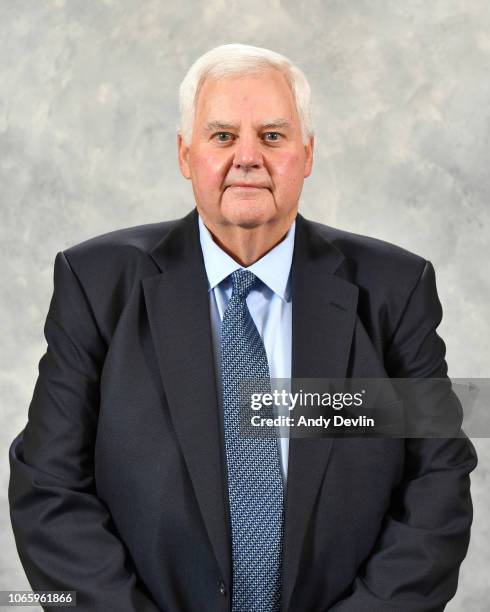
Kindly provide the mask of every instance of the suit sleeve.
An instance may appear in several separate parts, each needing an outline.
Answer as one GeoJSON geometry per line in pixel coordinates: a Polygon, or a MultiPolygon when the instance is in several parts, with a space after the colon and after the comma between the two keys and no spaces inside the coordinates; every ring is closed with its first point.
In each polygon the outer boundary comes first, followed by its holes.
{"type": "MultiPolygon", "coordinates": [[[[444,610],[446,604],[456,593],[460,565],[468,549],[472,519],[472,505],[470,493],[470,473],[477,465],[477,456],[472,443],[464,436],[451,438],[406,438],[405,471],[402,484],[393,494],[391,506],[373,551],[356,578],[350,595],[330,608],[331,612],[436,612],[444,610]]],[[[385,355],[385,363],[389,376],[395,378],[446,378],[445,346],[436,329],[442,317],[442,310],[437,294],[434,270],[431,262],[427,262],[405,307],[385,355]]]]}
{"type": "Polygon", "coordinates": [[[48,348],[39,363],[39,374],[29,408],[28,421],[23,431],[14,440],[9,449],[10,470],[9,497],[11,520],[18,552],[29,582],[34,590],[69,590],[77,592],[77,611],[106,612],[111,609],[126,612],[158,612],[158,608],[138,578],[124,544],[119,538],[107,507],[97,496],[94,475],[94,453],[99,401],[99,382],[107,347],[99,331],[89,303],[63,252],[56,255],[54,270],[54,289],[44,329],[48,348]]]}

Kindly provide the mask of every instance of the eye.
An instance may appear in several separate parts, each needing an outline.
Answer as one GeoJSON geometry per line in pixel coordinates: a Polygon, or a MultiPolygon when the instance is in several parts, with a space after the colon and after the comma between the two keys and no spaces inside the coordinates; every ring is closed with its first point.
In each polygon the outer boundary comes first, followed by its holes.
{"type": "Polygon", "coordinates": [[[219,132],[213,135],[214,140],[215,139],[219,142],[229,142],[233,138],[233,134],[226,132],[219,132]]]}
{"type": "Polygon", "coordinates": [[[281,134],[277,132],[267,132],[263,134],[265,139],[266,140],[270,142],[277,142],[282,138],[282,134],[281,134]]]}

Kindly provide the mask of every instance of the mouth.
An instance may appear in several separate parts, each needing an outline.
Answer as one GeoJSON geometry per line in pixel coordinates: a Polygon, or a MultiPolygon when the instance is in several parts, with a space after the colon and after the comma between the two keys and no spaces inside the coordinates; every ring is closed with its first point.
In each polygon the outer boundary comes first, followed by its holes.
{"type": "Polygon", "coordinates": [[[230,189],[240,191],[255,191],[263,189],[270,189],[267,187],[262,185],[258,185],[242,183],[237,183],[230,185],[225,189],[230,189]]]}

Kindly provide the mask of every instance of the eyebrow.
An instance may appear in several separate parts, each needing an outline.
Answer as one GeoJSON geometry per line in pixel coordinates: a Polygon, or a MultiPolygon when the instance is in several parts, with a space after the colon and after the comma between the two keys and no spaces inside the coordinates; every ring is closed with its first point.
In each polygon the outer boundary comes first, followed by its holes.
{"type": "MultiPolygon", "coordinates": [[[[268,120],[262,123],[257,126],[263,129],[280,129],[289,128],[291,125],[289,121],[285,119],[280,118],[278,119],[268,120]]],[[[207,132],[215,130],[238,130],[238,126],[235,124],[218,121],[212,121],[207,123],[204,129],[207,132]]]]}

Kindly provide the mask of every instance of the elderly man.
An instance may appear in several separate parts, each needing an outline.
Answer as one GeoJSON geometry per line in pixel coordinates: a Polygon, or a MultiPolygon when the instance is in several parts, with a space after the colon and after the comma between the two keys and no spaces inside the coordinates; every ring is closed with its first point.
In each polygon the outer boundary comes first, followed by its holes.
{"type": "Polygon", "coordinates": [[[445,346],[435,331],[442,317],[432,263],[393,245],[308,221],[297,213],[302,184],[312,169],[313,138],[309,115],[309,86],[302,72],[284,57],[266,49],[228,44],[205,53],[190,69],[181,86],[181,126],[178,141],[180,171],[192,183],[196,207],[182,219],[126,229],[99,236],[56,254],[53,292],[44,330],[49,348],[41,360],[27,425],[11,444],[10,504],[13,528],[21,560],[33,589],[76,591],[78,610],[235,612],[316,611],[441,611],[456,591],[459,567],[467,552],[472,514],[469,474],[476,464],[476,452],[466,436],[442,439],[249,437],[239,434],[238,394],[242,378],[446,377],[445,346]]]}

